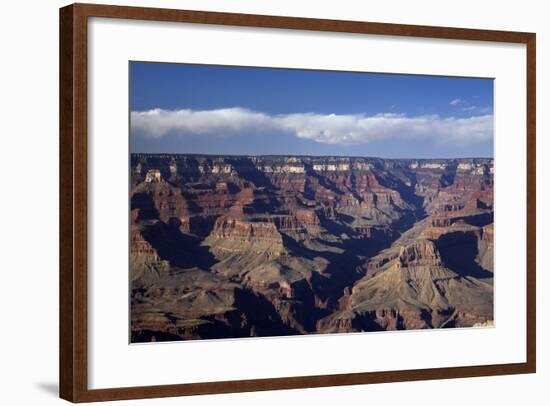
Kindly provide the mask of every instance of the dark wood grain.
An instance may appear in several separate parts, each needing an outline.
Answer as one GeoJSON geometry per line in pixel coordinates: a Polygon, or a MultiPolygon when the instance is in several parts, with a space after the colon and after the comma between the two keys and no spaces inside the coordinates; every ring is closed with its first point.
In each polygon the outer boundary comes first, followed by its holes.
{"type": "Polygon", "coordinates": [[[534,372],[525,363],[517,364],[488,365],[482,366],[425,369],[396,371],[311,376],[250,380],[216,382],[120,388],[113,388],[88,391],[78,399],[83,402],[151,398],[195,395],[229,393],[272,390],[308,388],[394,382],[459,378],[519,374],[534,372]]]}
{"type": "Polygon", "coordinates": [[[60,397],[73,402],[99,401],[298,388],[470,377],[510,374],[533,373],[536,369],[536,162],[536,37],[533,33],[376,23],[193,11],[82,4],[66,6],[60,10],[60,262],[60,397]],[[87,329],[87,75],[87,17],[97,17],[271,28],[446,39],[518,43],[527,45],[527,93],[526,97],[527,119],[527,294],[526,363],[491,365],[296,377],[137,387],[88,390],[87,329]]]}
{"type": "Polygon", "coordinates": [[[527,241],[527,256],[526,260],[527,278],[527,329],[526,333],[527,337],[527,365],[529,365],[531,372],[536,372],[536,37],[534,33],[528,38],[527,45],[527,88],[526,101],[527,126],[526,130],[527,136],[527,166],[526,170],[527,182],[527,227],[526,231],[527,241]]]}
{"type": "Polygon", "coordinates": [[[78,401],[80,395],[88,391],[87,378],[87,56],[87,16],[77,4],[60,9],[60,396],[67,400],[78,401]]]}
{"type": "Polygon", "coordinates": [[[338,20],[317,19],[311,18],[273,16],[246,14],[211,12],[153,8],[148,8],[91,4],[80,4],[76,6],[89,16],[111,18],[193,23],[236,26],[319,31],[417,37],[501,42],[528,43],[531,34],[522,32],[502,31],[426,26],[338,20]]]}
{"type": "Polygon", "coordinates": [[[73,156],[72,152],[74,131],[73,124],[73,52],[72,45],[74,41],[73,34],[73,5],[60,10],[60,43],[59,60],[60,64],[59,91],[59,118],[60,124],[59,153],[60,157],[59,174],[59,195],[60,265],[59,285],[60,290],[59,303],[60,312],[59,319],[59,338],[60,342],[59,367],[60,396],[65,399],[74,399],[73,393],[74,387],[73,378],[75,369],[72,357],[74,352],[73,315],[73,305],[74,301],[73,288],[73,251],[72,247],[73,239],[73,156]]]}
{"type": "Polygon", "coordinates": [[[74,251],[73,265],[74,295],[74,351],[73,355],[75,395],[77,401],[80,393],[84,393],[88,390],[87,379],[88,364],[87,359],[87,315],[88,311],[87,294],[87,201],[87,161],[88,157],[87,148],[87,108],[88,104],[87,91],[87,21],[88,15],[85,9],[77,5],[73,11],[74,37],[73,47],[74,51],[73,68],[74,84],[73,93],[74,97],[73,104],[73,151],[74,159],[73,163],[74,177],[73,191],[74,195],[74,208],[73,224],[74,239],[73,243],[74,251]]]}

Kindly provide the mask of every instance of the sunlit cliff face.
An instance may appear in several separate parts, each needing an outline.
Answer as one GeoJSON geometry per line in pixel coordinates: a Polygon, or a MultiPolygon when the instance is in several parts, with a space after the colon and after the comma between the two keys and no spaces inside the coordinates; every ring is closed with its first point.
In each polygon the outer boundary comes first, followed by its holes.
{"type": "Polygon", "coordinates": [[[469,159],[395,160],[353,157],[274,156],[222,156],[154,154],[132,154],[131,159],[131,238],[130,253],[132,341],[173,340],[452,327],[489,326],[493,319],[493,159],[469,159]]]}

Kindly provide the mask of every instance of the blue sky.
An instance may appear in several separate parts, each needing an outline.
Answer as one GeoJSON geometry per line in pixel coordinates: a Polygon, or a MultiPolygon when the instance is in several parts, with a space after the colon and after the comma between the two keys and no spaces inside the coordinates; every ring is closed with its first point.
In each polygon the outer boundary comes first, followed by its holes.
{"type": "Polygon", "coordinates": [[[488,157],[493,156],[493,79],[485,79],[279,69],[178,64],[131,62],[130,68],[131,152],[163,152],[229,154],[282,154],[374,156],[392,158],[488,157]]]}

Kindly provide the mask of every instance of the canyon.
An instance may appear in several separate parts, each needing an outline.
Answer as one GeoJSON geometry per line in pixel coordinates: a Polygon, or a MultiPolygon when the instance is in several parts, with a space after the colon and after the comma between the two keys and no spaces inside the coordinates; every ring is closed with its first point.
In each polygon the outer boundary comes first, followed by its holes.
{"type": "Polygon", "coordinates": [[[332,333],[493,326],[493,158],[431,159],[425,160],[327,156],[218,156],[187,154],[130,154],[130,342],[141,342],[332,333]]]}

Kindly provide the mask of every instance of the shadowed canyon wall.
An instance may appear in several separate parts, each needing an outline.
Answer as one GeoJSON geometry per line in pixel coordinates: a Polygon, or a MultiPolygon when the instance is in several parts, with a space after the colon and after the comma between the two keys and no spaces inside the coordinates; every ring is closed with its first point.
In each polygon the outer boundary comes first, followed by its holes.
{"type": "Polygon", "coordinates": [[[131,154],[130,224],[131,326],[132,342],[431,328],[487,326],[493,321],[493,159],[393,160],[369,158],[280,156],[228,156],[131,154]]]}

